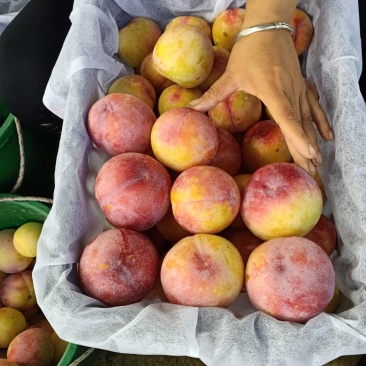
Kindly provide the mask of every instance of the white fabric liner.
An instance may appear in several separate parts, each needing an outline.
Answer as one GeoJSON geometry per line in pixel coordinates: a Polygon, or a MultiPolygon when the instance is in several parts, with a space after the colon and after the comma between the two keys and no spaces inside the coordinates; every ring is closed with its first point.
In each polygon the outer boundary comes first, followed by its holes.
{"type": "Polygon", "coordinates": [[[0,0],[0,35],[4,30],[15,17],[19,12],[30,0],[0,0]]]}
{"type": "Polygon", "coordinates": [[[33,272],[36,294],[40,307],[60,337],[72,343],[123,353],[158,355],[186,355],[200,358],[206,365],[297,366],[321,365],[342,355],[366,353],[366,184],[366,107],[357,85],[361,70],[361,53],[357,0],[304,0],[298,4],[312,16],[315,28],[314,38],[303,63],[303,69],[309,79],[315,82],[320,94],[320,100],[332,124],[335,134],[335,142],[321,142],[324,163],[320,171],[338,231],[340,252],[332,257],[336,269],[338,286],[343,294],[337,315],[323,313],[304,324],[279,321],[254,309],[250,304],[246,294],[242,294],[229,309],[185,307],[162,302],[153,294],[142,302],[128,306],[109,308],[82,293],[78,286],[77,275],[77,263],[84,246],[105,227],[105,219],[94,198],[93,190],[96,173],[107,158],[93,147],[85,127],[87,113],[93,103],[102,96],[117,77],[132,71],[121,64],[116,56],[118,41],[118,30],[133,16],[147,16],[158,22],[162,29],[173,16],[185,14],[199,15],[210,21],[225,8],[242,6],[245,1],[195,1],[162,0],[158,2],[121,0],[77,0],[71,15],[72,25],[50,79],[44,97],[45,106],[64,119],[64,123],[55,173],[56,184],[53,207],[47,219],[39,242],[37,262],[33,272]]]}
{"type": "Polygon", "coordinates": [[[3,15],[16,12],[18,12],[31,0],[0,0],[0,14],[3,15]]]}

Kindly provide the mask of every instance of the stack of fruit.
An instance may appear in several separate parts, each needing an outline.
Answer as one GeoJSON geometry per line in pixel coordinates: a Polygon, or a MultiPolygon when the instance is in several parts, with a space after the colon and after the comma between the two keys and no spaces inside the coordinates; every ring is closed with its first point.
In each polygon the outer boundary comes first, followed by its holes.
{"type": "Polygon", "coordinates": [[[17,228],[4,229],[0,231],[0,365],[5,366],[46,366],[57,365],[63,354],[68,343],[60,339],[54,331],[42,313],[37,304],[32,277],[32,269],[35,262],[38,240],[44,224],[37,222],[28,222],[17,228]]]}
{"type": "MultiPolygon", "coordinates": [[[[95,198],[112,228],[103,232],[84,248],[80,261],[79,272],[80,284],[85,293],[108,306],[126,305],[143,300],[155,289],[161,300],[189,306],[230,306],[244,290],[255,307],[281,320],[304,322],[323,311],[333,311],[337,302],[338,291],[330,255],[336,249],[336,230],[332,221],[321,213],[326,197],[319,175],[312,176],[294,164],[281,131],[259,99],[242,91],[234,93],[206,114],[187,108],[189,102],[198,98],[224,73],[234,41],[235,34],[240,30],[245,14],[245,9],[233,8],[219,14],[212,25],[196,16],[181,16],[173,19],[163,31],[150,19],[137,17],[120,30],[119,57],[123,63],[135,68],[136,74],[121,77],[112,84],[106,95],[94,103],[88,114],[87,126],[90,137],[99,150],[111,156],[96,175],[95,198]]],[[[296,9],[292,23],[297,31],[293,44],[300,56],[308,46],[313,33],[312,21],[304,11],[296,9]]]]}

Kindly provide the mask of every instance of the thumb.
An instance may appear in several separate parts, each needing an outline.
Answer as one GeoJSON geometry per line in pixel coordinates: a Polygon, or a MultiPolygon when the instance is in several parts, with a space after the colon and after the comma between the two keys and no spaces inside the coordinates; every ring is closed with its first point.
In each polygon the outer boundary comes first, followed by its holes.
{"type": "Polygon", "coordinates": [[[220,102],[221,102],[231,95],[237,88],[234,82],[227,72],[225,72],[200,98],[190,102],[187,107],[201,112],[205,112],[210,110],[216,106],[220,102]]]}

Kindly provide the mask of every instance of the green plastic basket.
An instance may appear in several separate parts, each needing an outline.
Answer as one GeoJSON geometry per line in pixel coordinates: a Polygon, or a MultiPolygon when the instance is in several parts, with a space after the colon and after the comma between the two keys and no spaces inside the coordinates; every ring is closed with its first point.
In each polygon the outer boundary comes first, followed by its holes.
{"type": "MultiPolygon", "coordinates": [[[[13,194],[0,194],[0,230],[11,228],[16,228],[30,221],[44,222],[50,211],[50,205],[46,203],[40,202],[40,200],[51,203],[51,200],[35,197],[29,197],[13,194]]],[[[92,365],[93,355],[92,349],[74,344],[69,343],[65,351],[63,356],[57,366],[69,366],[72,362],[79,360],[81,361],[76,363],[83,366],[92,365]]]]}
{"type": "Polygon", "coordinates": [[[0,230],[8,228],[16,228],[26,223],[31,221],[44,222],[47,217],[50,210],[50,207],[46,204],[37,201],[32,198],[23,197],[18,195],[12,194],[0,194],[0,230]]]}
{"type": "Polygon", "coordinates": [[[93,366],[97,350],[90,348],[78,345],[71,343],[69,343],[65,351],[63,356],[59,362],[57,366],[73,366],[73,361],[75,365],[82,366],[93,366]]]}

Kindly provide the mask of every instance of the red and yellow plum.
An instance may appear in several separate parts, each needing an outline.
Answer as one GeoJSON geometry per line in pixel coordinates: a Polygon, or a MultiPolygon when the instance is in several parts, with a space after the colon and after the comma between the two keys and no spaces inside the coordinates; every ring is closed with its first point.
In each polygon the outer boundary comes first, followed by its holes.
{"type": "Polygon", "coordinates": [[[318,245],[307,239],[299,237],[285,237],[270,240],[263,243],[253,250],[247,262],[245,274],[245,282],[248,295],[251,302],[256,308],[278,319],[303,323],[324,311],[333,298],[335,286],[335,272],[330,258],[318,245]]]}
{"type": "Polygon", "coordinates": [[[26,327],[26,322],[25,318],[22,313],[18,310],[13,308],[7,307],[2,307],[0,310],[0,349],[7,348],[12,340],[13,340],[15,336],[24,331],[26,327]]]}
{"type": "Polygon", "coordinates": [[[210,73],[214,59],[214,55],[213,46],[209,38],[197,27],[185,24],[174,26],[165,30],[158,40],[153,50],[153,60],[156,70],[165,77],[173,81],[177,84],[189,88],[196,87],[204,81],[210,73]]]}
{"type": "Polygon", "coordinates": [[[201,307],[206,306],[226,307],[236,300],[241,290],[244,276],[244,267],[243,262],[239,253],[235,246],[222,237],[210,234],[198,234],[184,238],[172,247],[165,256],[162,264],[160,277],[163,289],[166,296],[169,301],[176,304],[201,307]]]}
{"type": "Polygon", "coordinates": [[[209,74],[206,78],[198,87],[202,92],[206,92],[223,74],[225,72],[230,55],[229,51],[222,47],[217,46],[213,46],[214,58],[213,65],[209,74]]]}
{"type": "Polygon", "coordinates": [[[226,228],[234,219],[239,211],[240,203],[240,194],[238,186],[232,177],[226,172],[221,169],[211,166],[198,166],[187,169],[180,174],[173,184],[171,192],[171,199],[173,215],[179,224],[186,230],[191,233],[205,233],[214,234],[219,232],[226,228]]]}
{"type": "MultiPolygon", "coordinates": [[[[233,177],[233,178],[237,184],[241,195],[241,200],[242,202],[244,191],[245,185],[246,185],[251,176],[251,174],[243,173],[244,174],[239,174],[233,177]]],[[[233,222],[229,226],[239,229],[243,229],[247,227],[246,226],[243,220],[243,218],[240,212],[241,211],[239,211],[233,222]]]]}
{"type": "Polygon", "coordinates": [[[142,153],[146,151],[150,148],[150,138],[151,130],[156,119],[156,117],[151,108],[144,102],[136,96],[126,93],[113,93],[103,97],[93,104],[88,114],[87,125],[90,138],[101,151],[111,156],[127,152],[138,152],[142,153]]]}
{"type": "Polygon", "coordinates": [[[20,272],[26,269],[31,263],[33,259],[32,257],[27,257],[20,254],[16,249],[13,242],[14,232],[15,234],[16,229],[4,229],[0,231],[0,271],[7,274],[16,273],[20,272]]]}
{"type": "Polygon", "coordinates": [[[34,328],[25,330],[19,334],[13,339],[8,348],[7,355],[8,360],[23,366],[51,366],[54,354],[54,348],[49,335],[43,330],[39,328],[34,328]]]}
{"type": "Polygon", "coordinates": [[[174,244],[185,237],[191,235],[191,233],[182,228],[174,217],[171,206],[166,214],[156,225],[157,230],[159,231],[164,238],[174,244]]]}
{"type": "Polygon", "coordinates": [[[276,122],[272,120],[264,120],[255,124],[246,131],[242,144],[242,160],[244,168],[247,172],[252,173],[261,167],[270,163],[283,162],[292,162],[292,156],[288,148],[283,134],[280,128],[276,122]]]}
{"type": "Polygon", "coordinates": [[[11,307],[23,311],[33,308],[37,305],[35,293],[33,283],[31,270],[26,269],[18,273],[10,274],[4,279],[0,285],[0,299],[4,306],[11,307]]]}
{"type": "Polygon", "coordinates": [[[301,55],[309,46],[312,40],[314,32],[314,28],[310,16],[303,10],[299,8],[296,8],[291,21],[291,25],[294,27],[296,32],[293,40],[297,55],[301,55]]]}
{"type": "Polygon", "coordinates": [[[193,166],[200,165],[210,164],[216,153],[218,146],[218,135],[215,127],[204,113],[199,112],[189,108],[175,108],[167,111],[160,116],[156,121],[151,132],[151,144],[153,152],[157,159],[165,166],[176,171],[181,172],[193,166]]]}
{"type": "Polygon", "coordinates": [[[218,142],[218,148],[215,155],[210,164],[211,165],[219,168],[225,171],[230,175],[233,176],[237,174],[241,166],[242,159],[241,154],[241,148],[239,144],[232,134],[226,130],[222,128],[217,128],[218,142]]]}
{"type": "Polygon", "coordinates": [[[243,132],[247,131],[253,125],[260,120],[262,109],[262,102],[256,97],[241,90],[234,92],[227,98],[223,101],[218,103],[215,107],[208,112],[209,117],[216,127],[221,127],[232,133],[243,132]]]}
{"type": "Polygon", "coordinates": [[[158,277],[159,265],[159,255],[155,247],[147,237],[141,233],[132,230],[124,229],[110,229],[100,234],[89,243],[84,249],[80,259],[79,276],[82,289],[87,295],[100,301],[109,307],[126,305],[135,303],[144,299],[154,287],[158,277]]]}
{"type": "Polygon", "coordinates": [[[132,75],[125,75],[120,77],[112,83],[107,93],[107,94],[118,93],[125,93],[133,95],[139,98],[143,101],[153,110],[155,104],[156,98],[156,94],[155,90],[153,86],[147,79],[142,76],[137,74],[132,75]]]}
{"type": "Polygon", "coordinates": [[[245,9],[241,8],[234,8],[230,9],[227,9],[217,15],[213,23],[212,28],[212,33],[213,41],[216,46],[219,46],[231,51],[234,45],[235,41],[235,37],[237,33],[241,30],[244,19],[245,9]]]}
{"type": "Polygon", "coordinates": [[[199,29],[212,41],[212,36],[211,27],[209,23],[202,18],[197,16],[189,15],[185,15],[181,16],[178,16],[172,19],[166,26],[165,30],[180,25],[189,25],[197,27],[199,29]]]}
{"type": "Polygon", "coordinates": [[[176,84],[175,84],[166,88],[161,94],[158,100],[158,107],[159,115],[161,115],[168,110],[175,108],[183,108],[187,106],[187,104],[194,100],[199,98],[203,95],[199,88],[186,88],[176,84]]]}
{"type": "Polygon", "coordinates": [[[164,216],[168,209],[170,204],[170,190],[172,185],[170,176],[166,168],[157,160],[147,155],[138,153],[126,153],[117,155],[106,162],[99,171],[96,178],[95,187],[95,197],[103,212],[108,221],[114,226],[140,231],[147,230],[156,224],[164,216]]]}
{"type": "Polygon", "coordinates": [[[337,242],[337,233],[335,224],[329,218],[322,214],[319,219],[315,226],[304,237],[314,242],[324,249],[326,253],[330,256],[336,248],[337,242]]]}
{"type": "Polygon", "coordinates": [[[139,70],[140,75],[142,76],[150,82],[154,88],[157,96],[161,94],[163,90],[169,86],[174,84],[174,82],[168,79],[162,75],[157,71],[153,61],[153,52],[150,52],[143,60],[139,70]]]}
{"type": "Polygon", "coordinates": [[[244,221],[248,228],[257,236],[264,240],[268,240],[280,237],[295,236],[303,237],[315,226],[319,219],[322,212],[323,204],[322,195],[319,187],[313,178],[303,169],[293,163],[272,163],[260,168],[254,172],[246,185],[240,211],[244,221]]]}
{"type": "Polygon", "coordinates": [[[124,27],[119,30],[119,35],[118,54],[122,62],[127,65],[136,68],[140,67],[141,64],[146,55],[153,51],[153,49],[162,32],[159,26],[151,19],[143,17],[136,17],[124,26],[124,27]]]}

